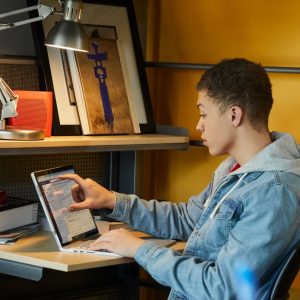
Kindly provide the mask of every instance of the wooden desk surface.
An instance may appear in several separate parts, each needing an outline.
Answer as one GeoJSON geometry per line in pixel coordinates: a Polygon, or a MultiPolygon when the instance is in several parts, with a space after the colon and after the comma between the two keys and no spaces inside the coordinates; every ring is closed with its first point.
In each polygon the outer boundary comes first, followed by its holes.
{"type": "MultiPolygon", "coordinates": [[[[0,259],[12,261],[61,271],[72,271],[79,270],[123,264],[133,262],[134,260],[130,258],[111,256],[103,256],[90,254],[74,253],[63,253],[59,251],[56,244],[52,233],[48,231],[39,231],[27,237],[22,238],[12,245],[0,245],[0,259]]],[[[182,250],[184,247],[184,243],[178,243],[171,247],[176,250],[182,250]]]]}
{"type": "Polygon", "coordinates": [[[133,259],[113,256],[105,256],[77,253],[63,253],[59,251],[56,244],[52,233],[48,231],[39,231],[27,237],[22,238],[12,245],[0,245],[0,259],[3,259],[32,265],[42,267],[63,271],[70,271],[101,267],[133,262],[133,259]]]}

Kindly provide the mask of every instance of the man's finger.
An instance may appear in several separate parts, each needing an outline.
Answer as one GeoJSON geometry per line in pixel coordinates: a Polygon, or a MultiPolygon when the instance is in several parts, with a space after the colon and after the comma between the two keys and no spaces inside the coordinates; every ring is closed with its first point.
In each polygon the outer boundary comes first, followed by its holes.
{"type": "Polygon", "coordinates": [[[74,181],[78,184],[82,186],[84,185],[85,181],[85,180],[78,175],[76,174],[70,174],[72,173],[69,174],[59,175],[58,178],[63,179],[69,179],[74,181]]]}
{"type": "Polygon", "coordinates": [[[81,202],[79,203],[75,203],[71,204],[68,208],[69,211],[76,211],[84,209],[87,209],[88,207],[88,206],[85,202],[81,202]]]}

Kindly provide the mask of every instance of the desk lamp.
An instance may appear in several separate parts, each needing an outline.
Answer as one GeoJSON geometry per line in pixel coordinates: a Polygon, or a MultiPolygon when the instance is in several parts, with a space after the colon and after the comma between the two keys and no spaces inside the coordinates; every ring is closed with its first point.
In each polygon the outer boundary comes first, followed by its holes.
{"type": "Polygon", "coordinates": [[[89,44],[89,40],[87,35],[84,30],[80,25],[83,3],[82,5],[82,0],[64,0],[66,1],[57,0],[62,9],[59,11],[52,7],[41,4],[39,0],[37,5],[32,6],[22,9],[0,14],[0,19],[10,16],[36,10],[37,10],[39,16],[28,19],[12,23],[0,24],[0,30],[3,30],[46,19],[50,14],[58,14],[62,15],[62,20],[55,25],[50,31],[45,41],[45,45],[65,49],[77,51],[88,52],[89,44]]]}
{"type": "MultiPolygon", "coordinates": [[[[64,0],[66,1],[57,0],[61,7],[60,12],[53,7],[42,4],[38,0],[37,5],[1,14],[0,15],[0,19],[11,16],[23,13],[37,10],[39,16],[12,23],[0,23],[0,30],[10,29],[18,26],[43,20],[52,14],[58,14],[62,15],[62,20],[55,25],[50,31],[45,41],[45,45],[47,46],[76,51],[88,52],[89,46],[89,38],[80,24],[82,13],[82,0],[64,0]]],[[[0,118],[0,139],[30,140],[43,139],[44,135],[42,131],[36,130],[5,129],[5,118],[11,117],[15,117],[17,114],[16,110],[18,97],[16,96],[2,78],[0,78],[0,98],[2,105],[2,110],[0,106],[1,117],[0,118]]]]}

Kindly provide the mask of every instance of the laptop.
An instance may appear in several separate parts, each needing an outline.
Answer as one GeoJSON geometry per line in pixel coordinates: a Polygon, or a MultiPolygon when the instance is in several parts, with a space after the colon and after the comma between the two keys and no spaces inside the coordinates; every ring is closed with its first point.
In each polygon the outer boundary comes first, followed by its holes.
{"type": "Polygon", "coordinates": [[[60,251],[68,253],[89,253],[103,255],[110,255],[119,256],[117,254],[103,250],[97,251],[89,249],[89,244],[96,240],[100,235],[96,224],[90,209],[84,209],[79,211],[69,212],[68,208],[74,201],[71,193],[71,189],[74,184],[74,180],[64,180],[57,178],[60,175],[74,173],[76,172],[72,166],[63,166],[54,168],[32,172],[31,176],[40,201],[51,230],[60,251]]]}
{"type": "MultiPolygon", "coordinates": [[[[86,209],[70,212],[68,208],[74,201],[71,193],[71,189],[74,184],[74,180],[62,179],[57,178],[59,175],[75,173],[73,166],[63,166],[54,168],[32,172],[31,175],[32,179],[50,228],[54,235],[55,240],[60,251],[67,253],[85,253],[103,255],[120,256],[120,255],[104,250],[89,250],[89,244],[96,240],[100,235],[93,216],[90,210],[86,209]]],[[[175,243],[175,240],[153,239],[153,241],[161,246],[169,246],[175,243]]],[[[152,240],[151,238],[147,238],[147,240],[152,240]]]]}

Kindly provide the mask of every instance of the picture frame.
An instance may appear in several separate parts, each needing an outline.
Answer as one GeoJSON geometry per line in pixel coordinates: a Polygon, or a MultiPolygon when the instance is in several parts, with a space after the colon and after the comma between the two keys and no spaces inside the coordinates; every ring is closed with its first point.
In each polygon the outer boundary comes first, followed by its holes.
{"type": "MultiPolygon", "coordinates": [[[[144,60],[141,48],[134,8],[132,0],[83,0],[82,25],[108,26],[115,27],[118,40],[121,41],[127,68],[126,76],[128,76],[129,87],[134,99],[137,117],[140,128],[140,133],[155,133],[155,125],[148,84],[146,74],[144,60]]],[[[53,59],[46,48],[40,41],[44,41],[46,31],[49,30],[49,22],[55,23],[54,16],[50,16],[44,21],[32,26],[33,34],[38,58],[41,62],[46,85],[48,89],[54,89],[53,83],[58,82],[64,87],[64,91],[67,90],[66,76],[62,75],[63,66],[51,74],[50,63],[49,59],[53,59]]],[[[56,104],[54,106],[53,135],[68,135],[81,134],[80,125],[79,120],[68,123],[61,122],[59,115],[61,108],[58,100],[71,103],[67,97],[65,92],[63,96],[59,95],[55,91],[56,104]]],[[[32,5],[37,1],[27,0],[28,5],[32,5]]],[[[66,106],[65,110],[70,116],[70,109],[66,106]]],[[[60,60],[58,65],[63,65],[60,60]]],[[[58,54],[55,55],[57,60],[58,54]]]]}
{"type": "MultiPolygon", "coordinates": [[[[61,121],[59,117],[59,108],[58,104],[62,103],[58,101],[63,101],[63,104],[66,108],[66,103],[68,103],[70,99],[61,95],[57,95],[54,88],[54,83],[51,72],[50,65],[47,48],[44,44],[45,39],[45,35],[43,26],[42,22],[35,22],[31,24],[31,28],[36,54],[36,58],[38,62],[40,77],[42,78],[41,83],[41,89],[47,91],[53,91],[53,114],[52,131],[52,135],[57,136],[64,136],[81,135],[81,129],[78,117],[76,118],[76,109],[73,105],[73,109],[70,114],[75,118],[69,122],[67,121],[61,121]]],[[[66,83],[65,78],[60,75],[64,73],[58,72],[59,78],[56,77],[56,81],[60,79],[62,80],[62,86],[65,88],[66,83]]],[[[33,6],[38,4],[39,0],[27,0],[27,6],[33,6]]],[[[60,111],[61,115],[69,117],[70,113],[67,109],[64,111],[60,111]]],[[[48,1],[49,3],[43,1],[44,4],[51,6],[53,6],[54,1],[48,1]]],[[[29,17],[31,18],[36,17],[35,12],[29,12],[29,17]]],[[[55,16],[50,16],[47,18],[51,18],[55,16]]]]}

